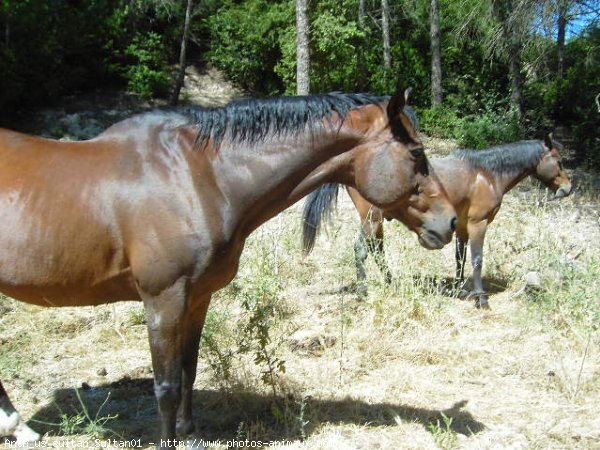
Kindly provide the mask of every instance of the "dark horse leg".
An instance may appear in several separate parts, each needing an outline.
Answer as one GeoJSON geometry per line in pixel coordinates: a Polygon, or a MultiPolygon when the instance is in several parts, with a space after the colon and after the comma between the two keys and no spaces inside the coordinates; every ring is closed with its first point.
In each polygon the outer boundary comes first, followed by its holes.
{"type": "Polygon", "coordinates": [[[487,225],[487,221],[469,224],[470,247],[473,269],[473,293],[475,297],[475,306],[478,308],[489,309],[488,299],[483,287],[482,277],[483,259],[483,246],[487,225]]]}
{"type": "Polygon", "coordinates": [[[5,436],[14,436],[17,444],[22,444],[39,440],[40,435],[29,428],[25,423],[14,407],[0,381],[0,437],[5,436]]]}
{"type": "Polygon", "coordinates": [[[466,259],[466,245],[468,241],[468,238],[460,237],[457,233],[455,245],[456,246],[455,253],[456,267],[456,271],[454,283],[454,292],[460,293],[463,287],[464,277],[464,271],[466,259]]]}
{"type": "Polygon", "coordinates": [[[370,239],[367,241],[369,250],[374,257],[375,261],[387,284],[390,284],[393,279],[385,258],[383,222],[378,222],[370,239]]]}
{"type": "MultiPolygon", "coordinates": [[[[149,341],[154,373],[154,388],[158,406],[160,427],[158,449],[175,448],[177,413],[182,399],[182,385],[183,353],[185,348],[189,349],[196,346],[189,343],[190,339],[182,329],[182,324],[186,323],[189,314],[188,303],[190,301],[188,281],[183,277],[157,295],[149,295],[140,289],[146,312],[149,341]]],[[[186,377],[189,383],[189,373],[186,377]]]]}
{"type": "Polygon", "coordinates": [[[381,223],[369,226],[366,231],[364,226],[357,238],[354,248],[355,252],[355,258],[357,273],[357,290],[360,295],[366,295],[367,291],[366,280],[365,262],[369,253],[372,254],[378,267],[384,278],[386,283],[391,284],[392,276],[385,258],[385,254],[383,236],[383,227],[381,223]]]}
{"type": "Polygon", "coordinates": [[[182,394],[181,403],[178,411],[177,426],[176,428],[178,435],[186,435],[195,431],[192,410],[192,401],[193,387],[196,376],[199,346],[200,342],[201,334],[205,320],[208,306],[210,302],[210,295],[205,298],[198,299],[193,303],[197,306],[195,310],[192,310],[186,319],[185,330],[186,335],[184,342],[182,364],[182,394]]]}

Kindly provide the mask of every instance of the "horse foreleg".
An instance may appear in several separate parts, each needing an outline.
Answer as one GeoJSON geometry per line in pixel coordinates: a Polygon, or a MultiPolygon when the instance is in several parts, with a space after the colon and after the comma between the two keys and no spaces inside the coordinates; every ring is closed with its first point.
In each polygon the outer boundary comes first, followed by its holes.
{"type": "Polygon", "coordinates": [[[158,449],[176,448],[176,424],[177,412],[181,401],[182,387],[182,355],[185,344],[184,339],[185,335],[182,331],[182,326],[187,319],[188,286],[185,279],[181,278],[173,285],[165,289],[159,295],[149,295],[140,291],[145,306],[149,341],[154,374],[154,387],[158,408],[160,425],[159,432],[160,441],[156,444],[158,449]]]}
{"type": "Polygon", "coordinates": [[[0,381],[0,436],[14,436],[17,444],[24,444],[28,442],[33,442],[39,440],[40,435],[28,427],[14,407],[0,381]]]}
{"type": "Polygon", "coordinates": [[[466,259],[466,246],[468,239],[459,237],[457,233],[455,245],[456,245],[455,253],[456,267],[456,271],[454,283],[454,290],[458,293],[462,288],[464,280],[464,271],[466,259]]]}
{"type": "Polygon", "coordinates": [[[368,240],[368,247],[375,259],[375,261],[387,284],[391,284],[392,276],[385,257],[383,222],[372,223],[373,233],[368,240]]]}
{"type": "Polygon", "coordinates": [[[468,224],[468,229],[470,241],[470,246],[473,269],[473,293],[476,299],[475,306],[479,308],[489,309],[488,299],[483,287],[482,277],[483,259],[483,246],[487,224],[487,220],[468,224]]]}
{"type": "Polygon", "coordinates": [[[182,365],[182,396],[177,419],[177,433],[180,435],[186,435],[194,432],[195,428],[194,424],[192,403],[193,387],[196,376],[199,346],[202,331],[206,316],[208,306],[210,302],[210,296],[194,299],[194,310],[191,311],[187,318],[185,329],[186,336],[184,341],[182,365]]]}

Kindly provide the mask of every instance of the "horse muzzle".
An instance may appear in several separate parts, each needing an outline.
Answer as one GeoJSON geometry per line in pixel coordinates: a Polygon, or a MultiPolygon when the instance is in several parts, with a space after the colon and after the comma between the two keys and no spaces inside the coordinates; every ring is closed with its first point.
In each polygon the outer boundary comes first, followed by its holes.
{"type": "Polygon", "coordinates": [[[452,240],[453,232],[455,228],[456,219],[452,223],[452,224],[448,230],[444,233],[431,229],[424,228],[422,232],[418,234],[418,240],[421,246],[429,250],[437,250],[442,248],[452,240]]]}

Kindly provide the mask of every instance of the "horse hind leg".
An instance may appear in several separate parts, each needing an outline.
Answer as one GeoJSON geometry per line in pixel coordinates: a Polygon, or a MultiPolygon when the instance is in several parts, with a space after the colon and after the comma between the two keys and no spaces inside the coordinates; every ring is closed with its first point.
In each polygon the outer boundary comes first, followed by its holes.
{"type": "Polygon", "coordinates": [[[14,407],[0,381],[0,436],[13,436],[16,440],[16,444],[23,444],[36,441],[40,439],[40,435],[31,429],[24,421],[14,407]]]}
{"type": "Polygon", "coordinates": [[[355,242],[354,248],[355,254],[355,260],[357,276],[357,293],[361,298],[367,295],[366,273],[365,264],[368,254],[368,246],[367,239],[363,230],[361,230],[355,242]]]}

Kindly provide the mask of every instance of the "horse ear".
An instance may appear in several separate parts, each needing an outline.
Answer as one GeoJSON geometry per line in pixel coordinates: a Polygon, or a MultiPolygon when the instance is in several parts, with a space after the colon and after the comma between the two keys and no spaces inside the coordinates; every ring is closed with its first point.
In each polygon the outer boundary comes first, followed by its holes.
{"type": "Polygon", "coordinates": [[[550,151],[554,146],[552,133],[550,133],[544,137],[544,145],[547,151],[550,151]]]}
{"type": "Polygon", "coordinates": [[[392,96],[388,104],[387,109],[388,120],[392,123],[399,118],[399,116],[403,110],[406,103],[407,93],[402,91],[401,89],[398,89],[396,93],[392,96]]]}
{"type": "Polygon", "coordinates": [[[409,99],[412,93],[412,87],[408,87],[404,92],[405,105],[408,105],[409,103],[409,99]]]}

